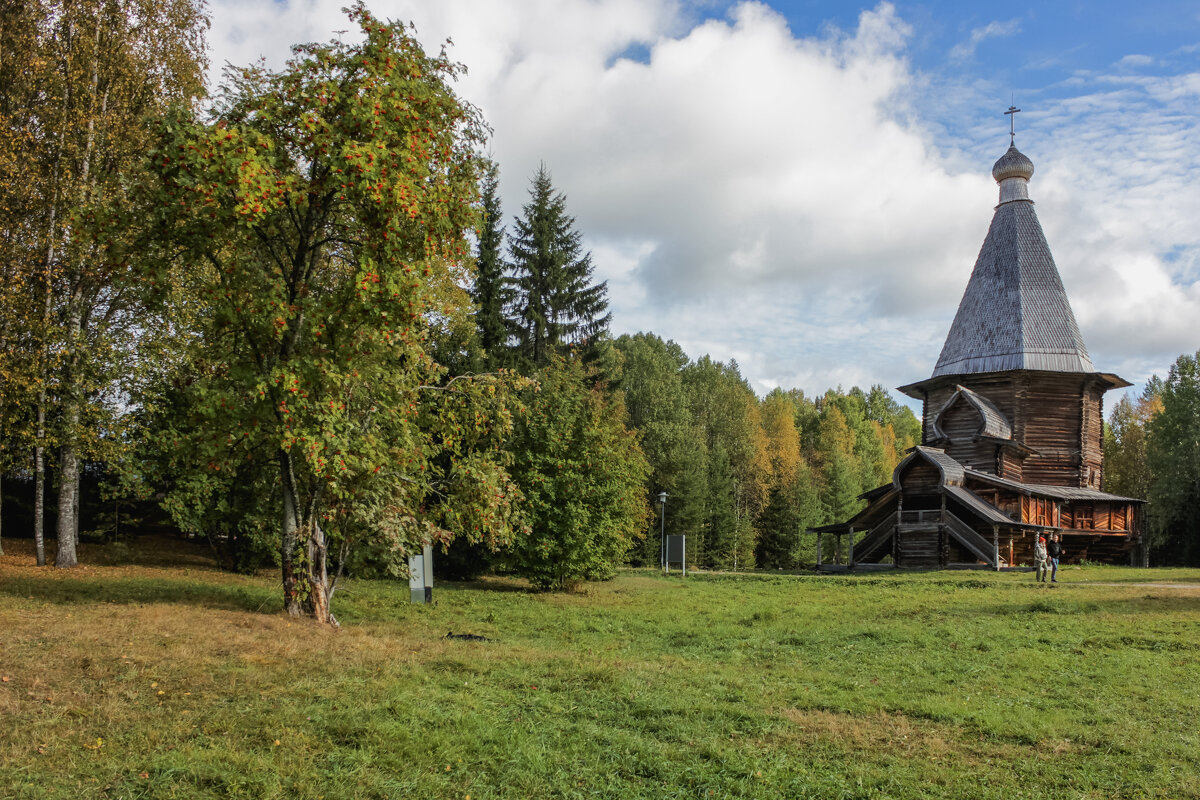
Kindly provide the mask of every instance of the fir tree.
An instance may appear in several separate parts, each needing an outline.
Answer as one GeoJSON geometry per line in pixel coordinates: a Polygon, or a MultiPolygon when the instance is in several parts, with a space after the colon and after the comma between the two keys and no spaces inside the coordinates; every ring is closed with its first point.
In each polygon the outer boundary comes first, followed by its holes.
{"type": "Polygon", "coordinates": [[[589,344],[606,331],[611,316],[607,311],[607,282],[594,282],[591,255],[582,251],[581,235],[575,228],[575,219],[566,212],[566,196],[554,190],[549,172],[543,163],[534,177],[530,191],[530,202],[523,207],[523,217],[515,219],[515,234],[509,236],[515,295],[510,321],[518,354],[536,366],[545,365],[556,350],[564,346],[589,344]]]}
{"type": "Polygon", "coordinates": [[[498,192],[499,169],[494,162],[486,168],[482,183],[482,217],[477,248],[476,275],[472,291],[472,296],[477,308],[475,319],[480,343],[490,361],[494,361],[508,340],[508,333],[504,313],[512,295],[506,274],[507,268],[503,255],[504,231],[501,204],[498,192]]]}

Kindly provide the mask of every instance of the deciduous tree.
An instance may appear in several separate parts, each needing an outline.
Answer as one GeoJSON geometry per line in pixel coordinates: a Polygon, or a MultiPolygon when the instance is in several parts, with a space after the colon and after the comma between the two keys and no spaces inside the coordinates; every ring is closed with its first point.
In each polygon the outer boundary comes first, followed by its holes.
{"type": "MultiPolygon", "coordinates": [[[[652,471],[645,490],[651,503],[662,490],[668,493],[665,527],[667,535],[689,535],[689,560],[700,561],[704,556],[701,550],[707,490],[707,444],[693,419],[681,373],[689,361],[678,344],[648,333],[619,336],[612,345],[620,356],[620,366],[614,370],[613,388],[623,394],[631,426],[639,435],[642,449],[651,465],[652,471]]],[[[656,564],[659,559],[661,524],[652,520],[652,528],[637,559],[643,563],[656,564]]]]}
{"type": "Polygon", "coordinates": [[[1149,420],[1147,460],[1151,475],[1149,498],[1151,503],[1154,544],[1164,562],[1193,565],[1200,564],[1200,354],[1182,355],[1176,360],[1161,387],[1161,409],[1149,420]]]}
{"type": "MultiPolygon", "coordinates": [[[[75,566],[80,458],[99,455],[117,439],[99,434],[110,429],[121,405],[116,380],[131,368],[127,359],[136,322],[134,299],[122,277],[129,266],[121,245],[131,231],[112,222],[127,205],[152,134],[150,119],[172,103],[188,103],[203,91],[205,15],[199,0],[31,0],[6,4],[5,31],[11,20],[25,33],[21,80],[5,84],[4,93],[15,91],[23,98],[24,113],[9,114],[9,145],[18,148],[28,169],[27,200],[35,216],[18,235],[26,247],[36,245],[36,258],[26,263],[37,271],[40,285],[40,318],[31,329],[37,337],[35,440],[35,534],[40,536],[45,447],[53,440],[58,443],[58,526],[56,566],[75,566]]],[[[5,53],[0,63],[18,55],[5,53]]]]}
{"type": "Polygon", "coordinates": [[[346,562],[352,547],[367,547],[402,575],[406,556],[426,542],[444,543],[456,534],[502,544],[523,528],[515,504],[520,495],[503,468],[499,446],[511,427],[508,394],[514,383],[506,375],[452,376],[430,356],[432,331],[470,313],[465,286],[469,260],[467,232],[475,226],[481,124],[476,111],[458,99],[448,85],[461,70],[443,55],[429,58],[403,25],[376,19],[360,2],[349,10],[362,40],[297,46],[288,67],[277,73],[260,66],[227,72],[228,85],[211,123],[199,124],[179,115],[168,122],[153,156],[160,177],[154,191],[159,229],[178,251],[153,279],[174,315],[204,311],[188,371],[180,383],[188,411],[160,436],[177,453],[180,479],[167,504],[184,524],[205,512],[249,466],[268,475],[275,506],[285,609],[332,623],[333,567],[346,562]]]}

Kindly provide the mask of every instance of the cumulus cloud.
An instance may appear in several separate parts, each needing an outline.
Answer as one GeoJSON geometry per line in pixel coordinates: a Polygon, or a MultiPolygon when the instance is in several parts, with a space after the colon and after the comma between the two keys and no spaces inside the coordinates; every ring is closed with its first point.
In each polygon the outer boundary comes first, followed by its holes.
{"type": "MultiPolygon", "coordinates": [[[[650,330],[679,342],[690,355],[736,360],[759,391],[778,384],[818,391],[835,384],[905,383],[929,376],[998,199],[988,169],[1008,144],[1003,117],[977,122],[979,107],[995,107],[995,88],[950,68],[942,75],[918,74],[906,56],[913,30],[888,2],[862,12],[851,30],[793,31],[774,10],[756,1],[733,4],[725,18],[698,20],[677,0],[407,0],[371,4],[376,13],[413,22],[430,52],[452,37],[451,57],[469,66],[458,91],[482,109],[494,132],[490,150],[500,165],[506,212],[518,212],[538,162],[547,162],[610,290],[615,332],[650,330]],[[947,113],[977,120],[949,126],[947,113]]],[[[1109,74],[1078,74],[1070,85],[1031,93],[1018,141],[1039,168],[1031,188],[1095,363],[1137,381],[1186,350],[1196,314],[1200,243],[1200,146],[1193,143],[1200,74],[1155,77],[1132,72],[1128,59],[1109,74]]],[[[282,63],[292,42],[325,39],[350,25],[334,4],[307,0],[282,4],[213,0],[214,61],[282,63]]],[[[977,28],[956,51],[966,59],[984,39],[1019,33],[1018,19],[977,28]]]]}

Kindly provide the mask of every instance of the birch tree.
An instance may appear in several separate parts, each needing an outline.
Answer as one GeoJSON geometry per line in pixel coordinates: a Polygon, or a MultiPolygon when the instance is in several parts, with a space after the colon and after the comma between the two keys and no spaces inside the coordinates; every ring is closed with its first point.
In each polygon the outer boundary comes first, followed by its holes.
{"type": "Polygon", "coordinates": [[[6,236],[17,239],[29,258],[21,262],[27,284],[38,288],[35,302],[25,295],[27,327],[37,341],[24,349],[36,354],[33,426],[36,495],[34,525],[41,564],[47,447],[58,444],[57,567],[75,566],[80,459],[101,454],[120,397],[114,382],[131,369],[127,359],[136,330],[136,298],[124,277],[129,265],[121,243],[135,232],[115,222],[127,207],[152,134],[151,118],[172,103],[188,103],[202,93],[205,17],[199,0],[26,0],[6,3],[3,62],[21,58],[20,80],[4,83],[3,94],[18,94],[24,106],[6,117],[10,148],[16,148],[29,174],[25,194],[33,216],[6,220],[6,236]]]}

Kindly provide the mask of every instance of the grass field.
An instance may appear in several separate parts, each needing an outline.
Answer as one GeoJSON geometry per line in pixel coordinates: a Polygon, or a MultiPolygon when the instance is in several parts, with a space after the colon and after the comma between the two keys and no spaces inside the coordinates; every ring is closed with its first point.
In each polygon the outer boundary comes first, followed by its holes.
{"type": "Polygon", "coordinates": [[[686,579],[631,572],[577,594],[536,594],[505,578],[435,588],[436,607],[410,606],[406,583],[349,581],[333,602],[344,629],[336,632],[285,619],[272,578],[235,576],[212,570],[201,550],[166,557],[95,548],[82,554],[93,564],[67,573],[33,567],[26,543],[6,541],[0,579],[0,798],[473,798],[1019,798],[1200,797],[1200,571],[1068,568],[1059,586],[1036,585],[1029,574],[973,572],[834,576],[698,575],[686,579]],[[490,642],[446,639],[449,631],[487,636],[490,642]]]}

